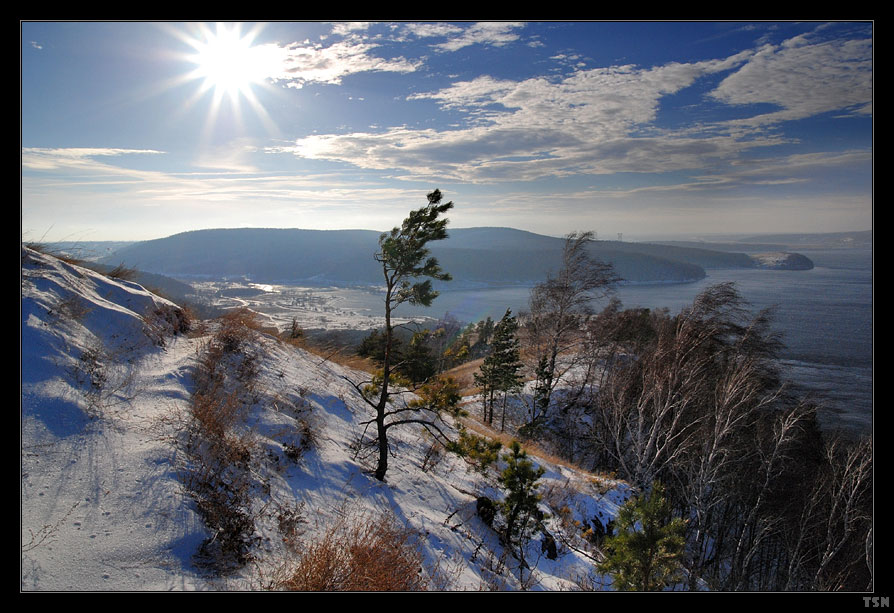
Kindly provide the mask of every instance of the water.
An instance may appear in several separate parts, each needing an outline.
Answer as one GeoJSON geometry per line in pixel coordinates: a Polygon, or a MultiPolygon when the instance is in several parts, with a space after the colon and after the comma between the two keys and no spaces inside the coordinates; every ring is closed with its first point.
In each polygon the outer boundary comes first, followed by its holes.
{"type": "MultiPolygon", "coordinates": [[[[782,333],[786,347],[781,356],[781,364],[787,376],[805,391],[815,394],[828,408],[820,412],[824,425],[869,432],[872,426],[873,335],[872,304],[872,253],[870,249],[847,250],[798,250],[814,261],[815,267],[810,271],[742,270],[709,270],[707,278],[694,283],[621,287],[617,293],[625,307],[669,308],[673,314],[691,302],[696,295],[710,285],[728,281],[735,282],[740,294],[757,309],[774,307],[774,326],[782,333]]],[[[443,291],[430,309],[401,308],[401,314],[434,316],[448,312],[461,321],[478,321],[488,316],[498,320],[509,306],[516,313],[527,308],[529,288],[512,287],[471,290],[443,291]]]]}

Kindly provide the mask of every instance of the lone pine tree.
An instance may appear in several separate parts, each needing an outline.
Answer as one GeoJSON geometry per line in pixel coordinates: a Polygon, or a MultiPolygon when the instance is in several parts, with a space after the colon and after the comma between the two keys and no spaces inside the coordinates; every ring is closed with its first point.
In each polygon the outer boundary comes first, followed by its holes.
{"type": "Polygon", "coordinates": [[[447,238],[446,226],[449,219],[440,217],[454,206],[452,202],[441,204],[442,194],[437,189],[427,195],[428,205],[411,212],[401,225],[379,236],[379,249],[374,258],[381,264],[385,283],[385,310],[384,347],[382,353],[381,374],[375,389],[377,398],[366,401],[375,408],[376,441],[378,446],[378,461],[375,476],[379,481],[384,481],[388,466],[389,447],[386,431],[392,426],[407,423],[419,423],[419,420],[400,418],[389,422],[388,418],[394,416],[395,411],[388,412],[389,400],[393,394],[391,387],[395,364],[395,338],[392,318],[394,310],[403,303],[425,306],[429,306],[439,293],[433,289],[431,279],[446,281],[451,279],[450,275],[441,269],[436,258],[430,256],[429,242],[447,238]],[[423,281],[416,280],[423,277],[428,277],[423,281]]]}

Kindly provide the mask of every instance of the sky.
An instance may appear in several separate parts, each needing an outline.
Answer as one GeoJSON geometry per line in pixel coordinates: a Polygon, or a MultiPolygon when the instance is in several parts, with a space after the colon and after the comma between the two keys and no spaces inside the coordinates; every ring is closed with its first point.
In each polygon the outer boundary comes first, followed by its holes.
{"type": "Polygon", "coordinates": [[[24,240],[148,240],[195,229],[249,227],[388,230],[426,202],[426,195],[437,187],[456,207],[449,213],[451,227],[507,226],[555,236],[590,229],[600,238],[691,237],[733,233],[854,231],[872,228],[872,129],[873,23],[867,22],[288,22],[259,23],[33,22],[21,22],[21,227],[24,240]]]}

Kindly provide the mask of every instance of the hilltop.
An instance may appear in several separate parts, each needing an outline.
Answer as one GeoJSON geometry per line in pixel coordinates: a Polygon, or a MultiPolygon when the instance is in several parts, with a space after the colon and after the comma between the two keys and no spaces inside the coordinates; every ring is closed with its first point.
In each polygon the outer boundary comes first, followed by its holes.
{"type": "MultiPolygon", "coordinates": [[[[421,430],[411,426],[395,431],[396,452],[386,484],[375,480],[355,441],[370,412],[353,384],[369,379],[369,374],[341,366],[278,339],[275,333],[243,320],[196,321],[175,304],[130,281],[114,279],[69,262],[22,247],[21,590],[163,590],[264,589],[278,586],[297,556],[369,519],[380,527],[385,516],[393,534],[403,535],[422,563],[421,578],[430,589],[569,589],[591,575],[598,551],[585,536],[587,526],[613,517],[629,492],[625,484],[531,453],[532,459],[546,470],[540,485],[546,530],[557,547],[555,559],[549,559],[545,533],[531,538],[529,556],[533,572],[525,571],[476,512],[479,497],[501,498],[493,473],[479,474],[457,456],[438,448],[421,430]],[[219,408],[236,407],[225,424],[219,412],[211,423],[196,408],[220,389],[232,390],[219,408]],[[225,445],[227,457],[207,445],[216,440],[225,445]]],[[[474,399],[464,399],[474,415],[474,399]]]]}

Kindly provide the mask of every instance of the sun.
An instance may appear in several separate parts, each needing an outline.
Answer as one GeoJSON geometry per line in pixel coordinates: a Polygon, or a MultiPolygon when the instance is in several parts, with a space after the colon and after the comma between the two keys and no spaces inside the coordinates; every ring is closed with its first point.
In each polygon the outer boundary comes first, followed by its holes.
{"type": "Polygon", "coordinates": [[[212,28],[207,25],[201,25],[194,36],[184,39],[194,50],[184,57],[194,67],[184,78],[188,81],[199,81],[200,85],[193,98],[193,102],[202,97],[208,92],[212,92],[212,101],[208,121],[215,121],[224,102],[228,101],[237,117],[241,114],[241,102],[246,101],[263,121],[270,121],[256,93],[256,88],[267,87],[282,69],[282,59],[277,45],[264,45],[254,44],[259,30],[258,26],[243,35],[241,24],[219,24],[212,28]]]}
{"type": "Polygon", "coordinates": [[[238,24],[229,27],[224,24],[218,24],[214,33],[208,31],[204,40],[198,40],[195,45],[196,53],[189,58],[196,66],[192,76],[203,80],[205,89],[213,88],[218,93],[233,96],[250,94],[252,85],[260,84],[271,75],[274,66],[266,46],[253,46],[255,32],[242,36],[238,24]]]}

